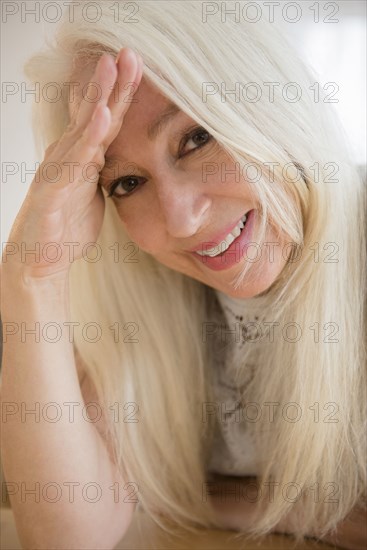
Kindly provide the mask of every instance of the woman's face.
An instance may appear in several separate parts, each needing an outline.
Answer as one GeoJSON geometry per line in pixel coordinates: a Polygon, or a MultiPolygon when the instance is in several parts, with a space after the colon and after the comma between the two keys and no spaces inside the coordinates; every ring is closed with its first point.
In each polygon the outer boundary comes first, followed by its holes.
{"type": "Polygon", "coordinates": [[[280,243],[273,247],[273,258],[269,246],[246,249],[246,242],[252,241],[251,225],[259,223],[259,207],[251,192],[249,184],[235,169],[235,164],[210,135],[192,119],[180,111],[165,119],[165,124],[154,131],[151,127],[157,119],[170,105],[169,101],[143,78],[126,115],[119,134],[106,152],[106,165],[101,174],[101,183],[106,192],[113,192],[112,199],[128,235],[141,249],[155,257],[160,263],[234,297],[251,297],[261,293],[270,287],[285,266],[286,260],[282,253],[283,243],[272,227],[268,227],[265,242],[280,243]],[[231,282],[242,270],[246,261],[259,257],[257,263],[261,276],[256,280],[244,280],[240,289],[234,290],[231,282]],[[245,227],[228,249],[224,239],[250,210],[245,227]],[[221,255],[214,258],[201,255],[191,249],[206,251],[216,246],[221,255]],[[183,139],[189,131],[191,138],[183,139]]]}

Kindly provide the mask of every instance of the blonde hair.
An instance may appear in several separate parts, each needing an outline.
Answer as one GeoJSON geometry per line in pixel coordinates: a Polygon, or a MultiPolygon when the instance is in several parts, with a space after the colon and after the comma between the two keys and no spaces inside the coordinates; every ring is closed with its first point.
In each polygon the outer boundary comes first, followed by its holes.
{"type": "MultiPolygon", "coordinates": [[[[257,537],[268,533],[292,507],[300,519],[293,532],[298,540],[312,531],[322,535],[331,530],[366,496],[366,322],[366,280],[365,197],[362,179],[352,164],[345,137],[330,104],[315,101],[308,91],[317,79],[310,68],[300,60],[276,27],[263,19],[256,23],[216,17],[203,21],[200,2],[136,2],[138,22],[115,21],[114,12],[103,2],[98,2],[103,17],[93,24],[83,19],[80,8],[75,7],[73,23],[65,19],[52,46],[29,61],[25,71],[32,81],[64,83],[70,78],[76,56],[96,60],[105,50],[116,56],[121,47],[130,46],[141,54],[145,62],[144,74],[165,96],[206,129],[241,167],[250,162],[260,168],[261,177],[248,185],[260,204],[263,218],[254,242],[263,243],[268,222],[281,230],[296,247],[279,277],[267,291],[275,310],[272,320],[282,326],[295,321],[303,332],[300,339],[280,337],[263,344],[264,351],[270,345],[243,396],[245,401],[280,404],[270,424],[263,416],[254,425],[259,455],[259,487],[274,482],[281,488],[297,483],[303,494],[296,502],[275,490],[273,499],[260,498],[258,503],[267,507],[247,532],[257,537]],[[238,82],[298,84],[304,93],[298,101],[287,101],[278,93],[272,102],[268,97],[237,101],[233,94],[212,93],[203,101],[203,83],[224,83],[229,90],[238,82]],[[288,403],[295,403],[303,412],[298,422],[287,422],[278,411],[288,403]],[[290,162],[301,177],[288,176],[282,168],[290,162]],[[265,163],[276,163],[273,178],[264,169],[265,163]],[[322,416],[318,421],[312,409],[316,403],[322,416]],[[337,178],[331,178],[332,167],[338,169],[337,178]],[[338,498],[328,499],[335,488],[338,498]]],[[[168,518],[189,529],[215,525],[214,516],[202,497],[215,421],[202,422],[202,405],[213,401],[210,380],[211,349],[201,336],[210,305],[215,298],[212,288],[164,266],[142,250],[133,255],[133,246],[111,202],[107,200],[104,222],[98,241],[102,253],[98,262],[78,260],[70,271],[71,319],[83,326],[94,321],[100,326],[102,337],[93,343],[76,330],[75,343],[106,412],[117,463],[127,479],[138,483],[140,503],[152,518],[168,530],[168,518]],[[111,412],[116,403],[138,413],[133,422],[118,420],[111,412]]],[[[36,104],[36,122],[46,146],[61,136],[68,122],[68,94],[65,89],[61,101],[36,104]]],[[[255,262],[249,262],[232,288],[237,289],[245,277],[261,277],[255,262]]]]}

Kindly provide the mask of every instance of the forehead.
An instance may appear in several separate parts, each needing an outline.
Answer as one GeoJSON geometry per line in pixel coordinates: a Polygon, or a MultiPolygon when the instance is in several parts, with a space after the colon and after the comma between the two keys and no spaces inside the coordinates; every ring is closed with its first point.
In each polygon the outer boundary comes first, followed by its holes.
{"type": "Polygon", "coordinates": [[[143,77],[138,87],[127,83],[123,101],[126,103],[127,109],[119,133],[108,148],[107,157],[118,157],[130,159],[132,161],[138,161],[147,157],[154,153],[156,145],[156,136],[152,128],[157,128],[158,119],[162,116],[167,118],[167,112],[172,111],[172,103],[160,93],[157,88],[143,77]]]}
{"type": "Polygon", "coordinates": [[[142,129],[146,127],[161,113],[170,105],[170,101],[162,95],[158,89],[153,84],[142,77],[141,81],[138,87],[134,84],[128,83],[122,87],[127,91],[124,94],[124,101],[128,107],[128,109],[124,117],[124,127],[133,124],[135,128],[142,129]]]}

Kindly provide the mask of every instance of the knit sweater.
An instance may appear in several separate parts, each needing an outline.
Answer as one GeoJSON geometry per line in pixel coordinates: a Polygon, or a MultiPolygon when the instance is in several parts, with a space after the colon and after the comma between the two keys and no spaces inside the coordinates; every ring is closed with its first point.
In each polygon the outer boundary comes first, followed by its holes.
{"type": "Polygon", "coordinates": [[[259,475],[259,458],[255,440],[252,430],[253,423],[251,420],[257,413],[244,403],[241,394],[241,389],[250,382],[253,375],[254,369],[261,368],[259,361],[259,352],[261,344],[261,323],[266,320],[265,311],[269,311],[269,301],[267,295],[250,298],[233,298],[220,291],[214,290],[221,308],[223,322],[216,326],[215,335],[213,361],[212,384],[215,406],[219,422],[215,434],[208,471],[224,475],[253,476],[259,475]],[[242,359],[244,367],[240,372],[238,367],[242,359]],[[235,378],[241,373],[240,381],[235,378]]]}

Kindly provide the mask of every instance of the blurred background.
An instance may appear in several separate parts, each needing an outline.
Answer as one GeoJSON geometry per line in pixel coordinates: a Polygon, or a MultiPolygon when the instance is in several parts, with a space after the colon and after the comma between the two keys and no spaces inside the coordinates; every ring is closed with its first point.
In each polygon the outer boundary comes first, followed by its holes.
{"type": "MultiPolygon", "coordinates": [[[[336,95],[338,101],[335,106],[352,144],[354,159],[357,164],[363,166],[366,161],[366,0],[343,0],[331,2],[322,1],[318,2],[305,0],[294,2],[280,1],[274,3],[275,20],[280,22],[292,37],[293,45],[315,69],[321,87],[328,82],[335,82],[340,87],[336,95]],[[297,22],[297,11],[291,4],[297,4],[302,10],[302,15],[297,22]],[[284,9],[285,18],[277,16],[284,9]]],[[[37,2],[4,2],[2,8],[1,66],[2,92],[1,113],[2,117],[1,134],[2,175],[1,238],[2,242],[7,241],[11,226],[33,178],[31,171],[35,166],[35,161],[42,161],[37,156],[34,145],[31,124],[31,111],[32,97],[30,93],[22,103],[20,92],[13,95],[4,95],[4,87],[12,83],[20,87],[25,78],[22,71],[24,61],[34,52],[43,47],[47,36],[52,37],[57,24],[44,21],[42,17],[36,22],[36,16],[29,15],[21,20],[20,11],[12,15],[8,13],[24,3],[30,11],[37,2]],[[21,161],[30,172],[21,177],[21,173],[5,177],[4,169],[5,163],[15,163],[19,165],[21,161]]],[[[56,17],[50,8],[49,19],[56,17]]],[[[64,5],[61,1],[49,3],[64,5]]],[[[328,93],[332,92],[334,88],[329,88],[328,93]]]]}

